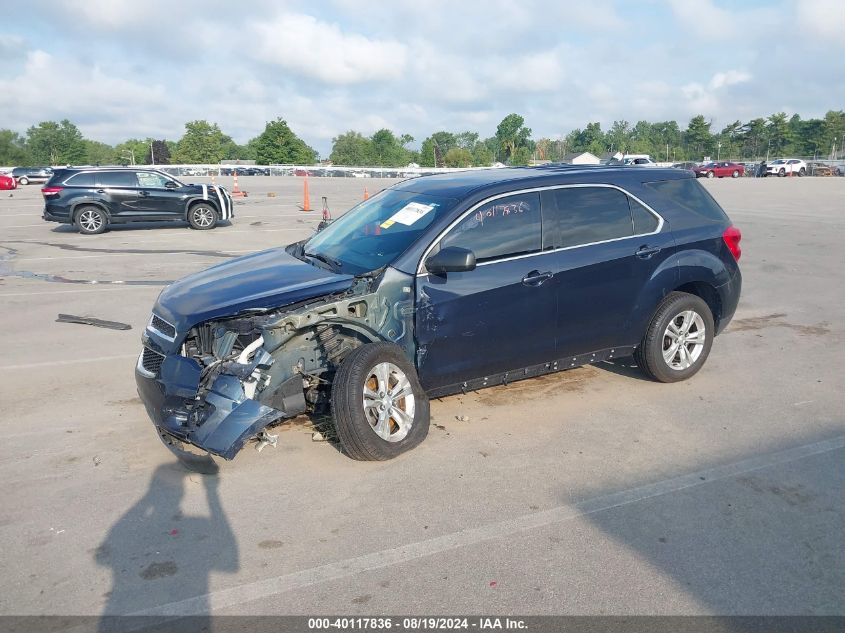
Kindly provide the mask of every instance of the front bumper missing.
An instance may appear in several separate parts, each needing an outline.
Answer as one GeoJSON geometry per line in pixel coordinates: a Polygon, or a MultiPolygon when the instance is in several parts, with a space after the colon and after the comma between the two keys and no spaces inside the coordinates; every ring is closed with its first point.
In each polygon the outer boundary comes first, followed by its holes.
{"type": "Polygon", "coordinates": [[[195,360],[177,355],[168,355],[163,361],[157,376],[144,370],[139,360],[135,373],[139,395],[150,417],[160,433],[228,460],[233,459],[247,441],[271,423],[291,415],[247,397],[242,381],[234,375],[219,374],[201,400],[196,399],[200,387],[201,367],[195,360]]]}

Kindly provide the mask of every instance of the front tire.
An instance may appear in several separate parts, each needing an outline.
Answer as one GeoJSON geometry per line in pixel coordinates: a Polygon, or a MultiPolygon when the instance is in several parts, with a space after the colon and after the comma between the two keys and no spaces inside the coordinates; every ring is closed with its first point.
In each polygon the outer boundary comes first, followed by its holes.
{"type": "Polygon", "coordinates": [[[86,235],[93,235],[103,233],[106,229],[108,225],[108,216],[101,208],[94,206],[85,206],[80,208],[76,215],[75,223],[79,232],[86,235]]]}
{"type": "Polygon", "coordinates": [[[714,178],[715,174],[713,173],[715,172],[709,171],[706,176],[709,180],[710,179],[714,178]]]}
{"type": "Polygon", "coordinates": [[[29,181],[27,177],[21,177],[19,180],[19,184],[24,185],[28,185],[29,183],[29,181]]]}
{"type": "Polygon", "coordinates": [[[689,378],[699,371],[705,362],[710,352],[715,332],[714,322],[711,310],[704,300],[697,296],[681,292],[673,292],[666,296],[658,307],[640,344],[635,351],[635,360],[643,372],[656,381],[667,383],[676,382],[689,378]]]}
{"type": "Polygon", "coordinates": [[[799,178],[800,177],[804,177],[806,174],[806,172],[805,168],[801,167],[798,173],[799,178]]]}
{"type": "Polygon", "coordinates": [[[429,401],[419,382],[415,369],[399,346],[389,343],[364,344],[354,350],[344,359],[333,380],[331,402],[336,431],[343,451],[353,459],[371,461],[391,459],[421,443],[427,435],[430,422],[429,401]]]}
{"type": "Polygon", "coordinates": [[[738,178],[739,176],[739,172],[738,170],[734,170],[732,173],[732,178],[738,178]]]}
{"type": "Polygon", "coordinates": [[[192,206],[188,212],[188,221],[191,227],[197,230],[208,230],[213,228],[218,224],[219,215],[216,209],[208,204],[200,203],[192,206]]]}
{"type": "Polygon", "coordinates": [[[778,173],[779,177],[785,177],[786,173],[784,168],[781,168],[778,173]]]}

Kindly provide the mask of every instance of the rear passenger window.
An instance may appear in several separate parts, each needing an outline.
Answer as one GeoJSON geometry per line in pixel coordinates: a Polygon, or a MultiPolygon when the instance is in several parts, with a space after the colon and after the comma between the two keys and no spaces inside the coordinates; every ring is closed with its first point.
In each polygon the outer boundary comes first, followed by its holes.
{"type": "Polygon", "coordinates": [[[679,179],[659,181],[644,184],[644,186],[664,196],[680,207],[714,221],[727,222],[728,218],[719,205],[696,179],[690,178],[686,179],[679,179]]]}
{"type": "Polygon", "coordinates": [[[106,187],[138,187],[137,179],[134,172],[128,171],[116,171],[114,172],[99,172],[97,175],[97,184],[106,187]]]}
{"type": "Polygon", "coordinates": [[[72,186],[94,186],[95,182],[94,173],[81,173],[73,176],[65,183],[72,186]]]}
{"type": "Polygon", "coordinates": [[[441,248],[452,246],[469,249],[475,254],[476,260],[480,262],[539,251],[541,246],[541,219],[539,193],[530,193],[501,198],[484,205],[468,215],[443,238],[440,243],[441,248]]]}
{"type": "Polygon", "coordinates": [[[632,236],[631,212],[626,194],[616,189],[607,187],[571,187],[546,191],[543,195],[544,216],[547,220],[547,237],[544,241],[545,248],[560,248],[576,246],[632,236]]]}
{"type": "Polygon", "coordinates": [[[641,204],[632,198],[628,198],[630,207],[633,226],[633,231],[634,235],[639,235],[652,233],[657,230],[659,223],[658,218],[641,204]]]}

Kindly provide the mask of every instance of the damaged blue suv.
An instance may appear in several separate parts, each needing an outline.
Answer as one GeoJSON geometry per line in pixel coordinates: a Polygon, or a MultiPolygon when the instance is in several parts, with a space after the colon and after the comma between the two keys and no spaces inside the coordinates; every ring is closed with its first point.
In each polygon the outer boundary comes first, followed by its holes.
{"type": "Polygon", "coordinates": [[[161,439],[178,454],[198,453],[232,459],[249,440],[276,443],[268,428],[329,403],[340,447],[353,459],[387,460],[421,443],[429,429],[429,398],[478,389],[584,365],[633,355],[643,372],[657,381],[673,382],[689,378],[703,367],[716,335],[731,321],[740,296],[740,234],[717,203],[688,171],[654,168],[551,166],[470,171],[412,179],[395,185],[366,200],[309,239],[226,262],[173,283],[158,298],[143,337],[136,369],[137,388],[161,439]]]}

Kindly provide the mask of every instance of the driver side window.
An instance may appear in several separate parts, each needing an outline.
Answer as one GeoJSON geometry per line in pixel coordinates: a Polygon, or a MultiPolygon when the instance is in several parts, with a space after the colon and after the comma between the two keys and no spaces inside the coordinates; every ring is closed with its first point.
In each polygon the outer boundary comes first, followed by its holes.
{"type": "Polygon", "coordinates": [[[440,242],[440,249],[452,246],[472,250],[478,263],[541,251],[541,227],[540,198],[538,193],[526,193],[497,199],[478,207],[453,228],[440,242]]]}
{"type": "Polygon", "coordinates": [[[136,172],[136,173],[140,186],[146,188],[165,188],[166,184],[170,180],[159,174],[147,172],[136,172]]]}

